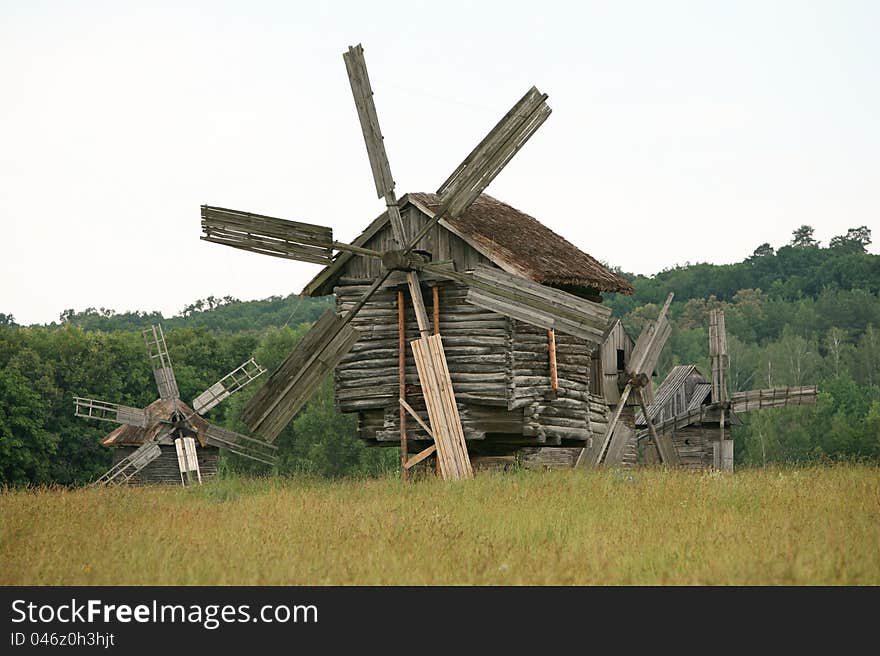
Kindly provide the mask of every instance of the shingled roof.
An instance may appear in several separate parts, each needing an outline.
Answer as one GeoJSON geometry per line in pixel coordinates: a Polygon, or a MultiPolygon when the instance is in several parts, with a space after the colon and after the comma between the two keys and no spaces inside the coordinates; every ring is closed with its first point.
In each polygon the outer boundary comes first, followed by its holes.
{"type": "MultiPolygon", "coordinates": [[[[630,283],[531,216],[484,193],[459,217],[441,219],[440,224],[458,235],[503,269],[546,285],[590,288],[603,292],[618,292],[631,295],[634,290],[630,283]]],[[[407,194],[400,199],[401,208],[411,203],[432,218],[441,205],[437,194],[418,192],[407,194]]],[[[352,256],[348,253],[341,253],[334,262],[314,278],[302,292],[307,295],[326,294],[328,275],[337,270],[352,256]]],[[[353,243],[360,246],[367,241],[387,223],[387,214],[383,214],[370,224],[353,243]]]]}
{"type": "MultiPolygon", "coordinates": [[[[568,285],[593,288],[600,291],[632,294],[634,290],[630,283],[531,216],[484,193],[461,216],[445,220],[454,228],[482,246],[493,255],[491,259],[499,259],[518,269],[528,278],[546,285],[568,285]]],[[[440,208],[440,198],[436,194],[422,193],[409,193],[406,199],[429,210],[429,215],[433,215],[440,208]]]]}
{"type": "Polygon", "coordinates": [[[140,446],[156,437],[171,418],[175,409],[185,416],[190,417],[189,421],[196,430],[201,447],[206,446],[206,439],[198,432],[207,428],[208,423],[198,415],[194,413],[188,405],[179,400],[168,400],[158,399],[146,407],[148,418],[147,426],[143,428],[126,424],[121,425],[102,439],[102,446],[140,446]]]}

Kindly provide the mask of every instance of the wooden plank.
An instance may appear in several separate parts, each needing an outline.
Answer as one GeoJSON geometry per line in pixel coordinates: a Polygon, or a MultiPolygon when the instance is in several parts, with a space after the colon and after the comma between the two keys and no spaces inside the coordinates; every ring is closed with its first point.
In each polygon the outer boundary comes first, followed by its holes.
{"type": "MultiPolygon", "coordinates": [[[[402,397],[399,401],[402,410],[404,410],[412,416],[431,439],[435,439],[433,433],[431,430],[419,415],[416,410],[411,407],[402,397]]],[[[405,416],[403,413],[401,417],[405,416]]]]}
{"type": "Polygon", "coordinates": [[[414,456],[404,464],[404,468],[408,470],[409,469],[421,462],[436,452],[436,444],[432,444],[414,456]]]}
{"type": "Polygon", "coordinates": [[[472,477],[473,473],[468,455],[460,419],[451,381],[442,348],[441,335],[433,335],[411,342],[412,347],[432,430],[434,437],[443,478],[453,480],[472,477]]]}

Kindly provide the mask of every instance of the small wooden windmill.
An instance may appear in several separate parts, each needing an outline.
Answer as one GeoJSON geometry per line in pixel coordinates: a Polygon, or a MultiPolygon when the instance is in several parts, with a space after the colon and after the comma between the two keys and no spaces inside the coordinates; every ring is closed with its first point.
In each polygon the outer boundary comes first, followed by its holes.
{"type": "Polygon", "coordinates": [[[722,310],[711,310],[709,314],[709,335],[710,377],[705,379],[693,364],[674,367],[656,391],[655,402],[636,419],[636,424],[648,427],[639,432],[637,439],[643,442],[650,437],[652,442],[645,452],[652,453],[654,444],[659,445],[661,460],[663,450],[671,445],[686,461],[683,465],[698,468],[710,466],[718,469],[733,470],[733,442],[728,427],[741,423],[737,414],[759,409],[816,403],[817,386],[793,386],[728,393],[729,365],[728,349],[724,315],[722,310]]]}
{"type": "Polygon", "coordinates": [[[441,474],[448,479],[470,478],[472,470],[441,334],[432,332],[420,285],[421,273],[467,286],[467,303],[539,327],[599,342],[611,311],[603,305],[490,266],[478,265],[463,273],[447,262],[429,262],[413,249],[442,219],[460,217],[549,116],[546,96],[532,86],[438,189],[439,204],[429,220],[417,229],[408,230],[402,218],[379,125],[361,45],[349,48],[343,56],[360,121],[378,197],[384,198],[393,235],[393,249],[381,251],[334,241],[331,228],[205,205],[201,209],[203,240],[268,255],[328,265],[344,253],[381,260],[382,268],[360,297],[340,315],[332,311],[325,313],[243,410],[242,419],[249,428],[271,442],[311,396],[323,378],[339,364],[360,337],[352,321],[395,271],[405,276],[420,335],[411,345],[429,421],[425,422],[401,396],[400,404],[433,439],[433,444],[411,459],[414,463],[436,450],[441,474]]]}
{"type": "MultiPolygon", "coordinates": [[[[634,430],[621,421],[621,415],[630,395],[634,393],[644,413],[647,407],[643,391],[650,383],[650,379],[671,331],[671,327],[667,316],[674,294],[669,293],[656,321],[650,322],[642,331],[632,350],[626,370],[626,383],[608,423],[603,440],[594,441],[593,446],[582,450],[576,462],[576,467],[588,467],[601,464],[617,464],[621,462],[625,448],[635,436],[634,430]]],[[[678,455],[670,439],[666,435],[656,434],[657,448],[663,463],[673,466],[678,464],[678,455]]],[[[648,418],[649,429],[654,433],[654,427],[648,418]]]]}
{"type": "Polygon", "coordinates": [[[127,482],[153,464],[163,453],[162,445],[175,447],[181,483],[185,485],[194,482],[202,483],[196,448],[196,439],[201,448],[209,447],[221,448],[264,463],[273,464],[276,447],[266,443],[211,424],[201,416],[263,374],[265,370],[251,358],[215,383],[192,401],[192,408],[180,400],[177,383],[161,326],[155,325],[142,331],[160,398],[143,409],[87,398],[75,397],[75,415],[117,423],[122,425],[104,439],[105,444],[139,444],[133,452],[119,459],[96,483],[103,484],[119,484],[127,482]]]}

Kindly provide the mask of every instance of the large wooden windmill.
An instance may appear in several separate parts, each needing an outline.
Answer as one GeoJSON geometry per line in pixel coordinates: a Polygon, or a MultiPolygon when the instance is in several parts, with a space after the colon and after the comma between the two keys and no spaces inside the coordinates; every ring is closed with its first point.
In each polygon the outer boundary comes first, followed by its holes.
{"type": "Polygon", "coordinates": [[[264,463],[273,464],[276,447],[266,443],[209,423],[202,416],[266,371],[251,358],[215,383],[193,400],[191,407],[180,400],[177,382],[161,326],[155,324],[142,332],[160,397],[144,409],[75,396],[75,414],[82,417],[122,424],[104,439],[104,444],[111,446],[136,446],[133,451],[116,459],[114,466],[98,479],[98,484],[119,484],[127,482],[139,475],[146,480],[163,480],[158,476],[144,476],[143,471],[153,467],[163,453],[163,447],[175,449],[181,483],[201,482],[202,473],[200,469],[196,441],[199,449],[221,448],[264,463]]]}
{"type": "Polygon", "coordinates": [[[388,249],[380,250],[334,241],[331,228],[216,207],[202,206],[202,239],[263,254],[321,264],[329,267],[349,254],[382,262],[381,266],[359,297],[340,314],[330,311],[325,313],[243,410],[242,419],[249,428],[271,442],[311,396],[322,379],[339,364],[361,336],[353,321],[393,274],[405,278],[420,337],[410,342],[428,419],[426,423],[406,400],[403,381],[401,385],[400,405],[434,442],[411,460],[416,462],[436,450],[441,476],[448,479],[469,478],[473,472],[442,338],[435,318],[433,329],[423,300],[420,276],[449,280],[466,287],[468,304],[533,326],[599,342],[611,311],[598,303],[535,282],[520,275],[479,263],[465,271],[456,270],[453,261],[431,261],[415,250],[418,243],[441,222],[461,217],[515,154],[551,114],[544,95],[533,86],[474,149],[439,188],[427,222],[409,230],[401,214],[378,120],[361,45],[350,48],[343,54],[379,199],[384,198],[393,237],[388,249]]]}
{"type": "Polygon", "coordinates": [[[728,392],[729,368],[728,346],[723,310],[711,310],[709,314],[709,337],[710,377],[704,377],[694,365],[680,365],[673,368],[656,391],[654,403],[635,419],[637,426],[648,427],[639,431],[637,438],[643,445],[648,461],[653,460],[656,446],[664,463],[663,450],[672,448],[684,466],[697,468],[710,467],[727,470],[733,470],[733,444],[729,427],[741,423],[737,414],[761,409],[815,403],[817,398],[817,386],[794,386],[733,392],[728,392]]]}

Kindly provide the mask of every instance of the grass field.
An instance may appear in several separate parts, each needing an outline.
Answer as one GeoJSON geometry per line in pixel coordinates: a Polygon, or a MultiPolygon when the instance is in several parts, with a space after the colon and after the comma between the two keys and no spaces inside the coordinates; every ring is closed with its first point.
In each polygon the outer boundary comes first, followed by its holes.
{"type": "Polygon", "coordinates": [[[405,485],[396,480],[328,481],[302,479],[218,480],[199,488],[45,489],[0,492],[0,584],[835,584],[880,584],[880,469],[853,465],[791,469],[745,470],[731,475],[654,470],[581,472],[515,472],[482,475],[473,481],[450,485],[433,479],[405,485]]]}

